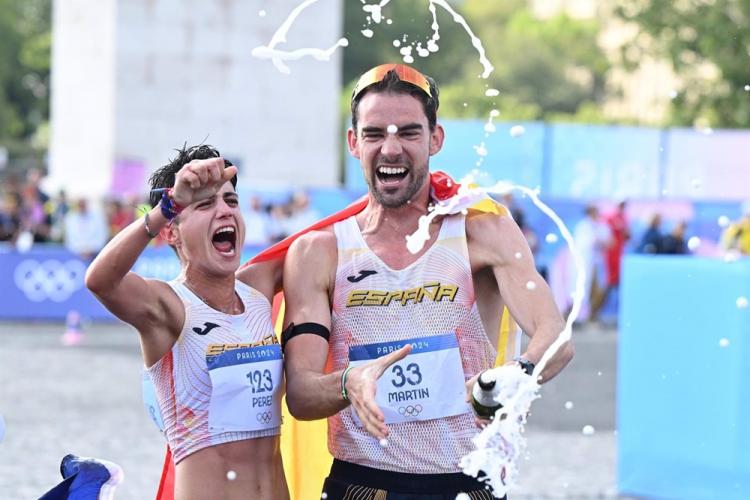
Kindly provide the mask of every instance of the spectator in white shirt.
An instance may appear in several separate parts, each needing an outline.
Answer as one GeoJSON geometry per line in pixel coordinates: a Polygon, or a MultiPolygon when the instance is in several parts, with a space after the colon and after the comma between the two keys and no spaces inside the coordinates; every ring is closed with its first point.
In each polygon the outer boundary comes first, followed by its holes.
{"type": "Polygon", "coordinates": [[[108,227],[104,216],[100,211],[90,209],[86,199],[80,198],[75,205],[75,209],[68,212],[65,217],[64,243],[67,249],[85,259],[91,259],[104,247],[108,239],[108,227]]]}

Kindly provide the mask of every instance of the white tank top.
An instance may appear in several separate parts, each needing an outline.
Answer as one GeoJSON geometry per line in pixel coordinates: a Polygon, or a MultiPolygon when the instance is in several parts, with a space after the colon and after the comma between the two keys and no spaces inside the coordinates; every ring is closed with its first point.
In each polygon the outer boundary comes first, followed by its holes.
{"type": "Polygon", "coordinates": [[[235,281],[235,289],[244,304],[244,313],[236,315],[229,315],[216,310],[207,305],[181,282],[176,280],[168,283],[184,303],[185,311],[185,321],[183,329],[171,350],[147,371],[153,383],[158,404],[164,423],[164,432],[172,452],[175,463],[203,448],[228,442],[279,435],[280,427],[254,431],[212,432],[209,428],[209,407],[212,391],[206,356],[223,352],[227,350],[260,345],[279,344],[272,325],[270,303],[263,294],[240,281],[235,281]]]}
{"type": "MultiPolygon", "coordinates": [[[[494,365],[496,351],[487,338],[476,304],[465,231],[465,217],[459,214],[444,218],[437,240],[418,260],[402,270],[393,270],[368,248],[354,216],[333,225],[337,240],[338,260],[333,298],[332,327],[327,367],[331,371],[343,369],[349,364],[349,347],[354,346],[426,337],[455,332],[465,380],[494,365]]],[[[461,457],[474,449],[471,439],[477,432],[472,412],[437,419],[389,424],[390,434],[386,448],[353,421],[351,406],[329,418],[328,442],[331,453],[338,459],[379,469],[410,473],[451,473],[460,471],[458,464],[461,457]]]]}

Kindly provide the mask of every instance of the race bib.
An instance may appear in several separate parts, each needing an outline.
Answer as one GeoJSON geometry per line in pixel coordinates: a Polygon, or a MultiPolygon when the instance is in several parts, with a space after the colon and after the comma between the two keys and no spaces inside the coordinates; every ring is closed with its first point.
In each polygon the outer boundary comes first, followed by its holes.
{"type": "Polygon", "coordinates": [[[209,407],[209,428],[213,431],[251,431],[272,428],[280,425],[281,417],[280,405],[281,399],[281,387],[283,374],[281,349],[279,344],[233,349],[214,356],[207,357],[207,363],[212,386],[212,391],[209,407]]]}
{"type": "MultiPolygon", "coordinates": [[[[412,344],[412,351],[407,357],[391,365],[378,380],[376,396],[376,401],[383,412],[387,424],[435,419],[462,414],[471,411],[465,400],[466,396],[463,370],[456,335],[451,333],[442,335],[399,341],[349,347],[350,366],[357,366],[395,351],[407,344],[412,344]]],[[[350,409],[355,422],[358,426],[362,425],[354,410],[350,409]]]]}

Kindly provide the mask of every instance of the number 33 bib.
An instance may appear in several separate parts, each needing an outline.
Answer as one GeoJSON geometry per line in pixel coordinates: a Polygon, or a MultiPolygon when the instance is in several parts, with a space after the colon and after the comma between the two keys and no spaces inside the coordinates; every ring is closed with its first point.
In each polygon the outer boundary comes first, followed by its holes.
{"type": "MultiPolygon", "coordinates": [[[[471,410],[465,401],[466,395],[463,370],[456,335],[448,334],[398,341],[349,347],[350,366],[355,367],[395,351],[408,344],[412,344],[412,351],[408,356],[387,368],[377,383],[376,401],[383,412],[386,424],[436,419],[465,413],[471,410]]],[[[357,425],[362,426],[353,408],[352,415],[357,425]]]]}

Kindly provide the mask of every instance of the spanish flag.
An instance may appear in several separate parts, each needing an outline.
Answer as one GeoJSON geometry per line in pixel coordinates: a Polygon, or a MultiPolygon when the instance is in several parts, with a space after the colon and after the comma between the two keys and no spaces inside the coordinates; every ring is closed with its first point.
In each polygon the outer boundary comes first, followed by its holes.
{"type": "MultiPolygon", "coordinates": [[[[319,498],[325,477],[329,474],[332,458],[327,447],[327,420],[300,421],[291,416],[284,401],[282,405],[283,423],[281,435],[281,451],[291,498],[297,500],[319,498]]],[[[326,227],[360,213],[368,204],[366,196],[342,210],[323,219],[261,252],[245,265],[277,259],[284,258],[291,243],[305,233],[326,227]]],[[[517,327],[506,308],[503,312],[501,323],[496,366],[502,365],[516,354],[517,336],[517,327]]],[[[460,185],[443,172],[435,171],[430,176],[432,197],[438,201],[447,200],[458,192],[460,185]]],[[[161,479],[155,500],[174,500],[174,465],[169,447],[167,449],[161,479]]],[[[283,291],[274,298],[272,310],[273,322],[277,335],[282,332],[284,313],[283,291]]],[[[507,209],[490,198],[486,198],[471,206],[471,210],[507,215],[507,209]]]]}

